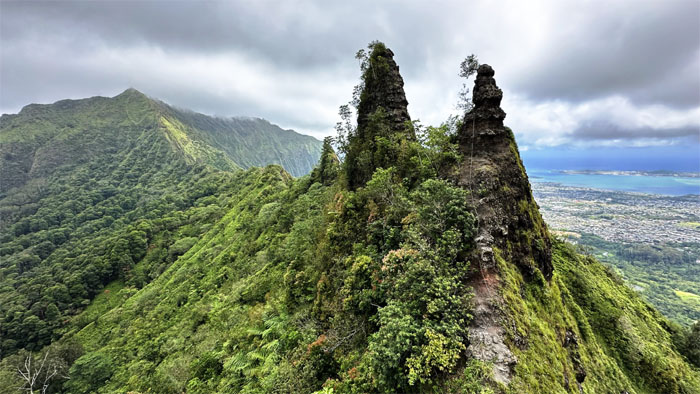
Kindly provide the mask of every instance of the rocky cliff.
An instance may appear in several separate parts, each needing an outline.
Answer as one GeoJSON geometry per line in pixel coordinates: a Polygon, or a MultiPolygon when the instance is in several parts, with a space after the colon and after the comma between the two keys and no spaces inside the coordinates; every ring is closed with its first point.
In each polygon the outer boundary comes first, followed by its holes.
{"type": "Polygon", "coordinates": [[[505,343],[506,333],[503,327],[503,317],[500,312],[501,300],[499,295],[500,279],[494,254],[496,248],[504,259],[516,265],[527,279],[540,273],[549,280],[553,274],[551,243],[547,230],[532,195],[528,178],[522,163],[512,131],[502,124],[506,114],[500,107],[502,92],[495,82],[493,69],[485,64],[479,67],[473,91],[473,109],[466,114],[458,134],[459,144],[464,160],[460,167],[457,183],[470,191],[471,203],[477,212],[478,226],[472,263],[478,271],[471,282],[475,292],[474,305],[474,317],[470,329],[470,354],[483,361],[493,361],[495,379],[505,383],[510,380],[511,371],[517,361],[505,343]]]}
{"type": "Polygon", "coordinates": [[[552,276],[551,243],[549,235],[532,195],[529,182],[512,131],[502,124],[506,114],[500,107],[502,92],[495,82],[493,69],[485,64],[479,67],[473,92],[474,108],[466,114],[459,133],[460,147],[465,159],[460,168],[458,183],[471,191],[473,202],[478,214],[479,232],[476,239],[479,255],[479,266],[487,271],[494,269],[493,248],[499,248],[506,259],[513,262],[528,276],[533,276],[538,269],[548,280],[552,276]]]}

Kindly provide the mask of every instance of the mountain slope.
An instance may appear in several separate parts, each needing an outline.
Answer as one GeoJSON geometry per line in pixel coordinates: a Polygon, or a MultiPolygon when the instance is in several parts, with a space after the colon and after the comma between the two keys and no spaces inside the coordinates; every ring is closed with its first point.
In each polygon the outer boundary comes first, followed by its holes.
{"type": "MultiPolygon", "coordinates": [[[[148,144],[160,147],[158,138],[162,135],[154,131],[160,128],[160,115],[155,102],[133,89],[128,90],[113,98],[98,97],[79,100],[65,100],[49,105],[28,105],[15,115],[3,115],[0,119],[0,147],[1,151],[0,172],[2,176],[2,194],[6,193],[14,187],[22,186],[30,180],[70,172],[77,166],[96,160],[105,159],[110,156],[122,154],[126,149],[148,144]]],[[[218,168],[231,169],[236,166],[220,154],[218,168]]],[[[206,153],[216,154],[213,149],[206,153]]]]}
{"type": "MultiPolygon", "coordinates": [[[[205,226],[222,209],[223,197],[234,187],[229,183],[233,172],[241,169],[225,151],[209,144],[209,135],[180,121],[180,113],[130,88],[116,97],[61,101],[50,105],[28,105],[18,115],[3,115],[0,121],[0,277],[0,358],[21,348],[39,349],[55,337],[67,318],[84,308],[104,284],[118,277],[140,287],[159,274],[173,259],[172,255],[137,272],[132,269],[156,239],[166,253],[171,245],[190,246],[205,226]],[[209,215],[199,215],[200,203],[209,208],[209,215]],[[139,221],[156,219],[161,222],[145,224],[139,221]],[[190,216],[189,220],[180,219],[182,215],[190,216]]],[[[318,157],[321,142],[309,137],[302,138],[292,132],[283,132],[304,140],[303,144],[284,139],[279,132],[269,139],[277,144],[250,146],[251,139],[262,139],[268,131],[256,129],[241,137],[249,155],[271,150],[282,156],[295,152],[318,157]]],[[[305,171],[308,157],[284,159],[299,171],[305,171]]],[[[231,147],[237,142],[231,138],[226,146],[231,147]]]]}
{"type": "Polygon", "coordinates": [[[165,109],[182,123],[188,126],[188,132],[195,131],[211,146],[223,151],[236,163],[243,168],[258,167],[270,164],[279,164],[294,176],[301,176],[309,173],[318,160],[322,144],[315,138],[297,133],[291,130],[284,130],[263,119],[246,117],[224,118],[212,117],[164,105],[165,109]]]}
{"type": "Polygon", "coordinates": [[[112,98],[97,97],[79,100],[65,100],[49,105],[28,104],[18,115],[3,115],[1,120],[2,128],[0,135],[0,169],[3,191],[21,185],[32,177],[41,176],[70,160],[87,160],[92,157],[109,152],[142,127],[161,127],[175,148],[184,152],[190,161],[207,163],[220,169],[229,170],[237,166],[243,168],[273,164],[280,164],[297,177],[309,172],[318,159],[322,143],[312,137],[299,134],[291,130],[283,130],[260,118],[216,118],[172,107],[162,102],[150,99],[134,89],[128,89],[121,94],[112,98]]]}
{"type": "MultiPolygon", "coordinates": [[[[333,393],[433,392],[480,393],[700,393],[700,372],[681,355],[673,326],[596,260],[578,254],[569,246],[551,237],[538,212],[512,133],[502,125],[501,95],[489,66],[480,67],[473,108],[453,133],[449,126],[422,128],[408,122],[405,98],[392,52],[381,43],[373,43],[362,81],[385,76],[364,85],[362,113],[366,120],[346,136],[356,161],[340,163],[327,142],[319,165],[310,175],[294,179],[278,165],[239,171],[227,179],[228,188],[200,199],[162,220],[157,214],[138,225],[148,237],[141,254],[134,256],[133,270],[160,265],[165,271],[141,287],[127,275],[112,282],[84,312],[63,326],[62,337],[34,356],[52,354],[51,362],[71,378],[52,380],[51,391],[72,393],[153,392],[163,393],[264,392],[333,393]],[[184,238],[190,238],[185,246],[173,247],[184,238]]],[[[21,385],[13,368],[28,358],[23,352],[0,361],[0,390],[21,385]]]]}

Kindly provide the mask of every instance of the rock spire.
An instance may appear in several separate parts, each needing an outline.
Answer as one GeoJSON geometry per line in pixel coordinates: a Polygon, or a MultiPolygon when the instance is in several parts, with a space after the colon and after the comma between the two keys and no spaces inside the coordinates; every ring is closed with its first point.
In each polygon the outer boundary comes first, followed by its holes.
{"type": "Polygon", "coordinates": [[[391,131],[398,132],[403,132],[405,122],[411,120],[407,109],[408,103],[404,90],[404,82],[399,71],[399,67],[393,59],[394,53],[382,44],[375,44],[369,58],[368,65],[363,78],[364,88],[361,94],[358,110],[358,136],[368,129],[368,125],[371,115],[381,108],[385,111],[387,120],[391,127],[391,131]]]}
{"type": "Polygon", "coordinates": [[[515,264],[529,281],[535,278],[549,279],[552,275],[551,243],[546,226],[542,219],[532,195],[529,182],[520,158],[513,134],[503,123],[506,114],[500,107],[502,92],[495,83],[493,68],[484,64],[478,68],[472,100],[474,107],[465,116],[458,134],[459,144],[464,160],[460,168],[457,183],[469,190],[478,218],[478,228],[475,240],[476,248],[471,260],[476,269],[471,284],[474,289],[474,316],[470,325],[468,353],[473,357],[493,364],[494,379],[506,384],[510,381],[513,368],[517,361],[507,345],[501,302],[498,290],[500,280],[498,258],[502,258],[505,264],[515,264]]]}
{"type": "Polygon", "coordinates": [[[407,108],[408,103],[404,90],[404,82],[399,72],[399,67],[393,59],[394,53],[382,43],[376,42],[370,45],[371,51],[363,72],[360,97],[357,109],[357,129],[353,135],[348,136],[348,146],[346,160],[347,179],[351,189],[363,186],[371,177],[376,168],[386,168],[396,165],[400,153],[396,147],[400,146],[399,140],[404,139],[415,140],[416,136],[412,128],[405,126],[411,120],[407,108]],[[377,142],[380,138],[391,142],[388,146],[380,147],[377,142]]]}
{"type": "Polygon", "coordinates": [[[465,117],[465,123],[470,123],[483,133],[495,133],[503,130],[503,122],[506,114],[500,107],[500,103],[503,95],[502,91],[496,84],[494,77],[495,72],[491,66],[484,64],[478,67],[472,101],[474,107],[465,117]]]}
{"type": "Polygon", "coordinates": [[[548,232],[533,198],[528,178],[522,163],[512,131],[502,124],[506,114],[500,107],[502,92],[495,82],[493,69],[487,64],[479,66],[473,92],[473,109],[465,115],[459,134],[460,148],[465,158],[460,171],[459,183],[471,190],[479,220],[479,234],[476,240],[480,255],[479,260],[483,269],[495,269],[493,250],[494,246],[500,250],[504,259],[517,265],[527,277],[532,277],[537,269],[548,279],[552,276],[551,243],[548,232]]]}

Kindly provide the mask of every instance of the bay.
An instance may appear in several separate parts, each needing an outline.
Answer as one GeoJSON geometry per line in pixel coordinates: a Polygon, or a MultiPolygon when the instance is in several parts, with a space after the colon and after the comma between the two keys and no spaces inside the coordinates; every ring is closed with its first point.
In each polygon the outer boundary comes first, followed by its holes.
{"type": "Polygon", "coordinates": [[[527,171],[531,182],[553,182],[571,186],[599,189],[674,196],[689,195],[700,195],[700,178],[696,178],[676,176],[661,176],[622,174],[600,174],[570,173],[557,170],[544,170],[535,169],[527,171]]]}

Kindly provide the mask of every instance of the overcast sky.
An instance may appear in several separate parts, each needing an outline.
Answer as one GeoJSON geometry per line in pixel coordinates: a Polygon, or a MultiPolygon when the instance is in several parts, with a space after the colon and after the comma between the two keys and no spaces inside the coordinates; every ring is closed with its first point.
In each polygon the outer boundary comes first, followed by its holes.
{"type": "Polygon", "coordinates": [[[338,106],[348,102],[360,72],[353,54],[375,38],[386,43],[394,52],[404,78],[410,115],[426,124],[438,124],[454,112],[461,81],[457,74],[460,60],[472,52],[495,69],[497,82],[503,90],[507,124],[514,130],[522,149],[558,146],[639,146],[700,143],[700,0],[559,1],[271,1],[201,2],[170,1],[16,2],[0,1],[0,113],[16,113],[27,103],[48,103],[67,98],[116,95],[130,86],[179,107],[220,116],[241,115],[263,117],[283,127],[320,137],[334,133],[338,106]]]}

